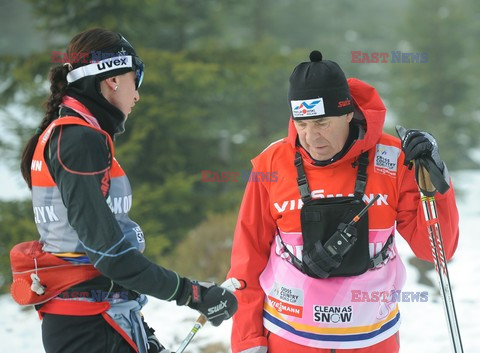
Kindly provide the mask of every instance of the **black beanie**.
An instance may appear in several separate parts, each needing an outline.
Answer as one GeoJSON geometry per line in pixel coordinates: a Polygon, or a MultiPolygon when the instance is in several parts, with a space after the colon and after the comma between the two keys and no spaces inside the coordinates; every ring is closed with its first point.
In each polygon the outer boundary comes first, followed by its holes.
{"type": "Polygon", "coordinates": [[[348,113],[353,112],[353,105],[345,75],[337,63],[329,60],[322,60],[322,54],[316,50],[310,53],[310,62],[304,62],[299,64],[294,70],[290,77],[290,86],[288,96],[292,117],[294,120],[315,119],[328,116],[340,116],[348,113]]]}

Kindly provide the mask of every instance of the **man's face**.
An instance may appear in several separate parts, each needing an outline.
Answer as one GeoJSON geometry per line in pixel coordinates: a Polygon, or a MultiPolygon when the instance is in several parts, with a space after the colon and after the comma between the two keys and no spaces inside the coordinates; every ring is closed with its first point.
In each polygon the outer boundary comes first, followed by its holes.
{"type": "Polygon", "coordinates": [[[324,117],[317,119],[311,119],[294,121],[298,134],[300,143],[305,150],[316,160],[325,161],[330,159],[343,149],[349,134],[349,124],[353,117],[353,113],[349,113],[341,116],[334,116],[324,117]]]}

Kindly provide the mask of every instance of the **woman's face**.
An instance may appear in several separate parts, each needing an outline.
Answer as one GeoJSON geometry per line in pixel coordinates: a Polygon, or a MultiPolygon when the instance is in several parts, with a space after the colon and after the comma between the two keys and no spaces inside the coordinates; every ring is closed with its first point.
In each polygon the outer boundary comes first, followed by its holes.
{"type": "Polygon", "coordinates": [[[135,73],[133,70],[122,75],[119,75],[111,78],[110,82],[101,81],[106,84],[101,86],[102,93],[110,103],[122,111],[127,119],[133,108],[140,98],[138,91],[135,86],[135,73]]]}

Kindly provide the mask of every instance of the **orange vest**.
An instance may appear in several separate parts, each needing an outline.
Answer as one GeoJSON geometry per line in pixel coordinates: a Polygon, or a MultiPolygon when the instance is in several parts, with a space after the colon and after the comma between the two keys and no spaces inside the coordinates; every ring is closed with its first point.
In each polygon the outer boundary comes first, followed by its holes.
{"type": "Polygon", "coordinates": [[[32,185],[32,200],[36,224],[40,235],[40,240],[44,245],[43,250],[56,253],[73,252],[85,252],[83,247],[80,243],[76,231],[70,226],[67,215],[67,210],[63,203],[59,190],[48,170],[44,157],[44,152],[53,129],[59,126],[75,124],[91,128],[105,136],[112,156],[112,163],[110,167],[96,173],[104,173],[101,189],[111,210],[125,235],[128,240],[137,247],[139,251],[143,251],[145,247],[142,231],[139,226],[127,216],[132,204],[132,194],[129,182],[122,168],[114,157],[114,146],[111,138],[106,132],[91,125],[80,118],[74,117],[62,117],[52,122],[39,138],[38,143],[33,156],[31,169],[32,185]]]}

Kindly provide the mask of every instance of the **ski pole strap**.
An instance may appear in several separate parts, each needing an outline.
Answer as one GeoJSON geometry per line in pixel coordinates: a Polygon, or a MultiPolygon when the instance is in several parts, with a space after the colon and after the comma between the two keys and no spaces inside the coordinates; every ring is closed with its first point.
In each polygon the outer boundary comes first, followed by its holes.
{"type": "Polygon", "coordinates": [[[450,187],[448,180],[443,174],[443,173],[435,163],[433,160],[425,158],[420,158],[415,160],[415,174],[418,186],[421,192],[426,196],[434,196],[437,191],[442,194],[448,191],[450,187]]]}
{"type": "Polygon", "coordinates": [[[385,261],[389,258],[388,251],[390,246],[393,242],[394,236],[393,238],[393,234],[391,234],[384,245],[380,252],[372,258],[370,259],[369,268],[370,269],[377,267],[379,265],[385,261]]]}

